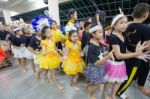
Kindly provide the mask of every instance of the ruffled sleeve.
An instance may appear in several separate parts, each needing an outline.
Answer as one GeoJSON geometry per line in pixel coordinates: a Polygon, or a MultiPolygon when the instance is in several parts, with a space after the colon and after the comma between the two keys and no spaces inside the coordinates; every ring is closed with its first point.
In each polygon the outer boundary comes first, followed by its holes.
{"type": "Polygon", "coordinates": [[[47,44],[45,40],[41,40],[41,46],[47,46],[47,44]]]}
{"type": "Polygon", "coordinates": [[[71,48],[72,46],[72,44],[68,39],[65,43],[66,48],[71,48]]]}

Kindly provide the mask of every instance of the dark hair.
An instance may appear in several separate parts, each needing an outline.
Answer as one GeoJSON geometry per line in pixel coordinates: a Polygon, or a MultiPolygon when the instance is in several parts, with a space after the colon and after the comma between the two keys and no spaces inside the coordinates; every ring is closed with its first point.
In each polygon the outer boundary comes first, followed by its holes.
{"type": "Polygon", "coordinates": [[[18,31],[21,31],[19,30],[18,30],[13,33],[16,35],[18,31]]]}
{"type": "Polygon", "coordinates": [[[83,20],[86,21],[90,20],[88,19],[93,19],[91,17],[87,17],[83,20]]]}
{"type": "Polygon", "coordinates": [[[42,28],[42,39],[46,39],[45,31],[46,33],[46,30],[50,27],[46,26],[42,28]]]}
{"type": "Polygon", "coordinates": [[[143,15],[147,12],[149,12],[149,4],[145,3],[141,3],[137,5],[134,7],[133,14],[134,19],[135,18],[139,18],[143,17],[143,15]]]}
{"type": "Polygon", "coordinates": [[[68,35],[69,37],[69,39],[72,35],[72,34],[76,32],[76,30],[70,30],[68,35]]]}
{"type": "Polygon", "coordinates": [[[77,11],[75,9],[71,8],[68,13],[68,17],[71,18],[71,14],[72,15],[77,11]]]}
{"type": "Polygon", "coordinates": [[[58,23],[54,20],[53,20],[50,25],[51,30],[52,28],[52,23],[56,23],[56,24],[58,23]]]}
{"type": "Polygon", "coordinates": [[[84,29],[88,27],[91,23],[89,21],[85,21],[84,25],[84,29]]]}

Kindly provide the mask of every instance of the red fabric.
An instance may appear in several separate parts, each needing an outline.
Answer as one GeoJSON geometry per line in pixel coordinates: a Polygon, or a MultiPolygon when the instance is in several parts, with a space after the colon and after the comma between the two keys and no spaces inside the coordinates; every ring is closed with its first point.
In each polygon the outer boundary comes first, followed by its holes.
{"type": "Polygon", "coordinates": [[[2,48],[0,48],[0,62],[2,62],[6,57],[6,55],[2,48]]]}

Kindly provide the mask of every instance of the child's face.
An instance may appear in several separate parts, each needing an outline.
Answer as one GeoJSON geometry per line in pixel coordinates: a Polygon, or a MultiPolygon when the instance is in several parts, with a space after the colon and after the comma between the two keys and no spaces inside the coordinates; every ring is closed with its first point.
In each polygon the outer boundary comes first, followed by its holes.
{"type": "Polygon", "coordinates": [[[93,35],[95,39],[100,40],[102,38],[103,34],[103,30],[99,29],[101,30],[97,30],[93,35]]]}
{"type": "Polygon", "coordinates": [[[26,33],[27,33],[28,28],[23,28],[23,32],[26,33]]]}
{"type": "Polygon", "coordinates": [[[121,33],[125,31],[127,27],[127,21],[128,23],[127,17],[124,17],[119,20],[118,21],[114,26],[115,31],[121,32],[121,33]]]}
{"type": "Polygon", "coordinates": [[[29,28],[25,28],[27,29],[24,29],[25,34],[31,34],[31,30],[29,28]]]}
{"type": "Polygon", "coordinates": [[[72,42],[77,42],[78,40],[78,34],[76,32],[72,34],[70,38],[72,42]]]}
{"type": "Polygon", "coordinates": [[[74,20],[77,20],[77,12],[75,12],[72,16],[73,21],[74,20]]]}
{"type": "Polygon", "coordinates": [[[57,25],[54,21],[52,24],[52,29],[57,29],[57,25]]]}
{"type": "Polygon", "coordinates": [[[49,28],[47,28],[45,32],[45,36],[48,38],[52,36],[51,29],[49,28]]]}
{"type": "Polygon", "coordinates": [[[143,21],[142,19],[143,22],[148,18],[149,14],[149,12],[146,12],[143,16],[143,21]]]}

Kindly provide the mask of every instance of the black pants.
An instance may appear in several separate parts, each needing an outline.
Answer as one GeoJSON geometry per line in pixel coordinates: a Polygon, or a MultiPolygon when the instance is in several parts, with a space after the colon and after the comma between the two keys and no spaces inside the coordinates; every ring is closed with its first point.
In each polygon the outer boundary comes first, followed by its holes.
{"type": "Polygon", "coordinates": [[[124,81],[121,85],[116,94],[119,96],[125,92],[126,90],[130,85],[135,78],[136,74],[137,74],[138,68],[140,65],[141,63],[142,62],[136,59],[130,59],[125,61],[126,65],[126,69],[128,77],[128,80],[124,81]]]}
{"type": "Polygon", "coordinates": [[[128,78],[128,80],[127,80],[121,84],[121,85],[118,91],[117,90],[117,95],[119,96],[125,92],[128,87],[129,87],[133,80],[135,80],[135,78],[138,78],[138,85],[143,86],[144,86],[144,85],[146,81],[147,76],[149,71],[149,64],[150,63],[146,62],[136,59],[128,59],[130,60],[126,60],[126,67],[128,78]]]}
{"type": "Polygon", "coordinates": [[[150,70],[149,63],[150,62],[146,62],[142,61],[141,64],[141,65],[138,70],[137,73],[136,77],[135,75],[138,85],[140,86],[144,86],[146,82],[148,74],[149,74],[149,68],[150,70]]]}

